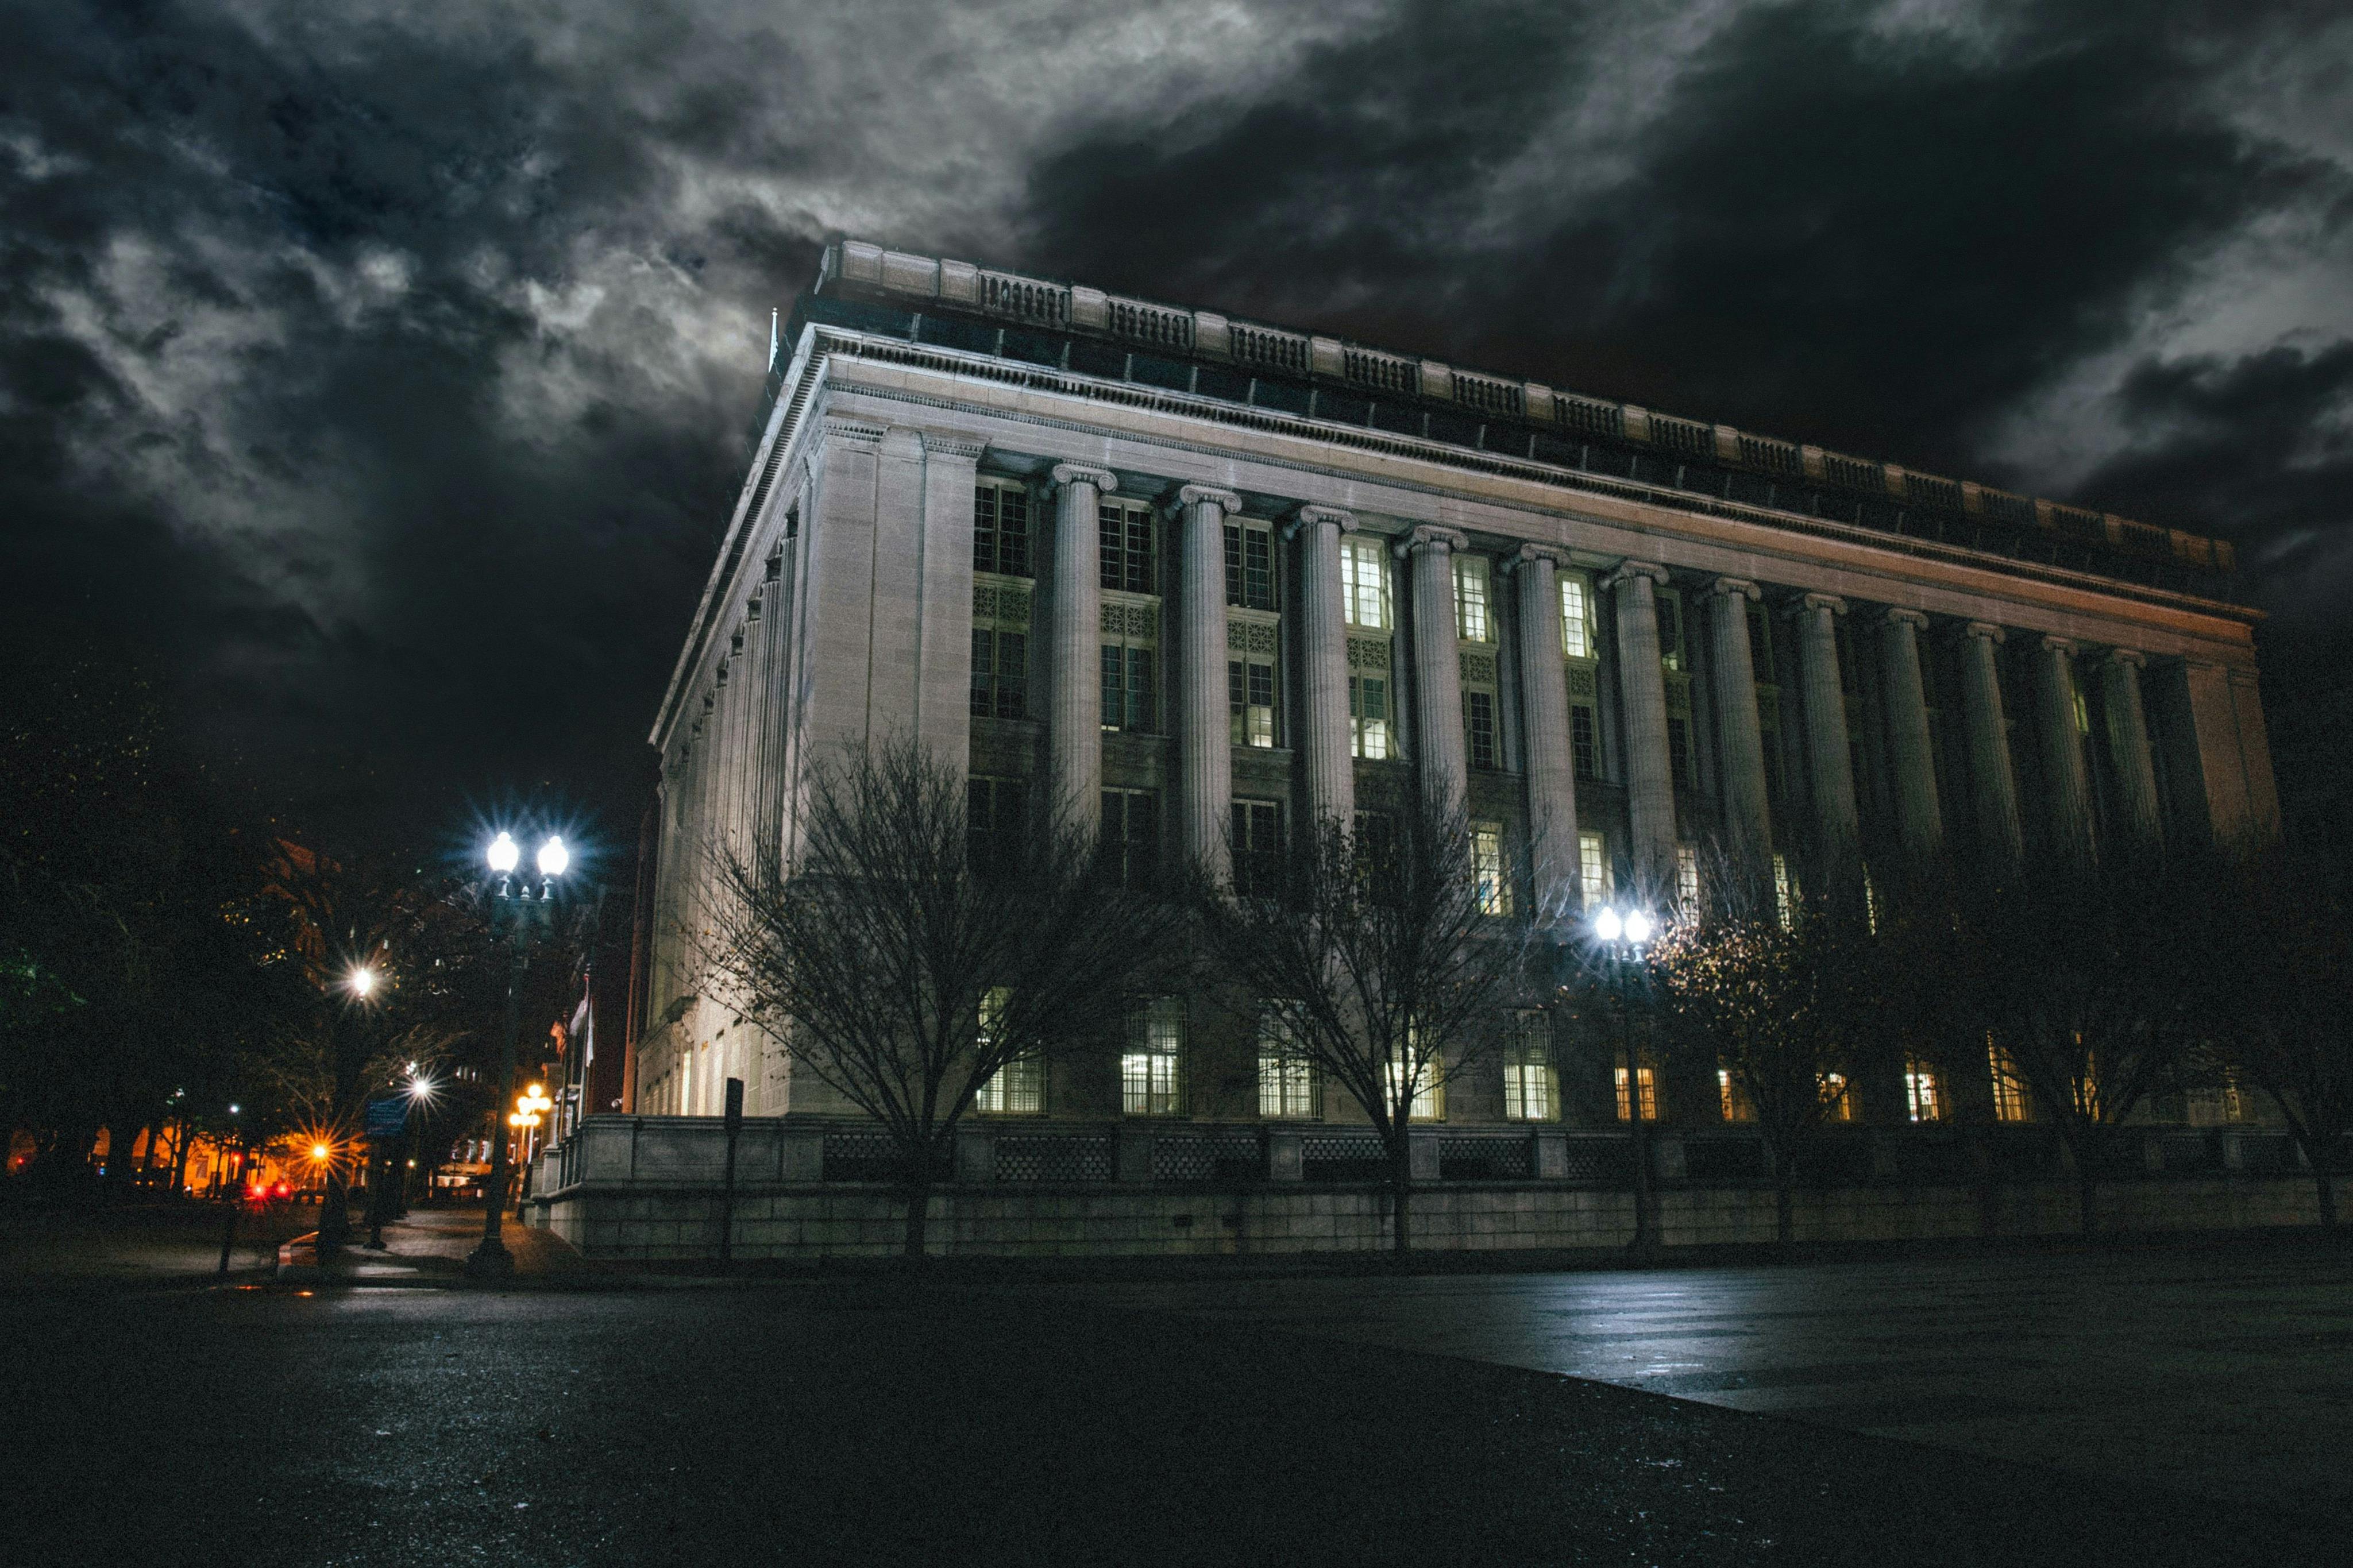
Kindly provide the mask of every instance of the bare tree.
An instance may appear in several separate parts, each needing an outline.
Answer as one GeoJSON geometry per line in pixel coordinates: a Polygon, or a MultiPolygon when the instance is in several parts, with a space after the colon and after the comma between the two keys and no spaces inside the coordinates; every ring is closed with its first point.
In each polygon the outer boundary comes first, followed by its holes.
{"type": "Polygon", "coordinates": [[[1713,1054],[1735,1097],[1751,1113],[1765,1142],[1776,1185],[1776,1241],[1786,1246],[1793,1237],[1794,1190],[1799,1156],[1825,1122],[1841,1114],[1877,1035],[1872,982],[1877,966],[1866,919],[1795,887],[1782,893],[1768,875],[1720,857],[1703,878],[1701,898],[1677,910],[1650,952],[1650,963],[1671,1015],[1693,1040],[1713,1054]]]}
{"type": "Polygon", "coordinates": [[[930,1193],[952,1158],[955,1127],[990,1079],[1017,1064],[1039,1063],[1113,1033],[1140,990],[1175,961],[1185,918],[1181,907],[1106,873],[1094,834],[1064,812],[978,814],[963,776],[915,743],[896,742],[858,751],[816,777],[801,818],[799,863],[787,868],[772,843],[746,857],[720,853],[705,968],[747,1018],[793,1051],[796,1062],[871,1118],[894,1144],[906,1204],[905,1254],[923,1258],[930,1193]]]}
{"type": "Polygon", "coordinates": [[[1197,876],[1195,900],[1215,956],[1250,991],[1284,1007],[1291,1025],[1288,1047],[1320,1077],[1337,1084],[1363,1110],[1384,1150],[1393,1198],[1393,1248],[1409,1251],[1412,1184],[1409,1131],[1414,1107],[1482,1059],[1501,1034],[1498,1012],[1520,985],[1529,950],[1529,925],[1511,915],[1510,868],[1481,865],[1461,809],[1422,801],[1394,816],[1367,815],[1359,827],[1327,819],[1299,835],[1277,854],[1241,858],[1231,887],[1197,876]]]}

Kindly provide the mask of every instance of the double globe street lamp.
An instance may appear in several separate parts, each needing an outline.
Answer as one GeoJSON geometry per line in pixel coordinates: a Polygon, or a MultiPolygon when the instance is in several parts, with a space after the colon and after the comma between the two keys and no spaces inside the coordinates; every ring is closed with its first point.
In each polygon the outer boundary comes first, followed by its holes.
{"type": "MultiPolygon", "coordinates": [[[[501,1068],[496,1079],[498,1100],[503,1100],[514,1079],[517,1066],[520,997],[533,942],[547,932],[560,880],[570,865],[570,852],[559,836],[550,834],[534,857],[538,879],[519,873],[522,851],[510,833],[501,831],[488,847],[484,858],[496,881],[490,893],[491,925],[494,935],[503,933],[510,938],[510,965],[501,1068]]],[[[501,1236],[510,1163],[510,1136],[493,1136],[482,1240],[466,1260],[467,1273],[477,1278],[503,1278],[512,1275],[513,1260],[501,1236]]]]}
{"type": "Polygon", "coordinates": [[[1631,1036],[1630,985],[1632,973],[1656,928],[1651,915],[1638,907],[1622,911],[1606,905],[1591,920],[1592,935],[1607,963],[1619,1005],[1620,1043],[1627,1113],[1630,1131],[1636,1231],[1628,1251],[1641,1260],[1655,1258],[1659,1249],[1659,1226],[1653,1188],[1649,1122],[1649,1100],[1631,1036]]]}

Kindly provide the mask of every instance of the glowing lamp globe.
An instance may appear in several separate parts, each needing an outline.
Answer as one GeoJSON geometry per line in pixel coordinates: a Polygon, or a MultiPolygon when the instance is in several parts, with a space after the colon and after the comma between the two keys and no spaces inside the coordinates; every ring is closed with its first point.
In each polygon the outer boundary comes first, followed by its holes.
{"type": "Polygon", "coordinates": [[[1605,906],[1595,917],[1593,924],[1596,936],[1605,942],[1618,941],[1623,928],[1620,918],[1615,910],[1605,906]]]}
{"type": "Polygon", "coordinates": [[[1647,914],[1640,910],[1633,910],[1626,916],[1624,924],[1625,933],[1629,941],[1638,944],[1646,942],[1652,933],[1654,924],[1647,914]]]}
{"type": "Polygon", "coordinates": [[[513,871],[519,863],[520,852],[511,835],[501,831],[488,848],[487,855],[489,867],[494,873],[504,874],[513,871]]]}
{"type": "Polygon", "coordinates": [[[569,863],[569,853],[559,836],[551,836],[541,847],[537,856],[537,868],[543,875],[553,877],[564,874],[569,863]]]}

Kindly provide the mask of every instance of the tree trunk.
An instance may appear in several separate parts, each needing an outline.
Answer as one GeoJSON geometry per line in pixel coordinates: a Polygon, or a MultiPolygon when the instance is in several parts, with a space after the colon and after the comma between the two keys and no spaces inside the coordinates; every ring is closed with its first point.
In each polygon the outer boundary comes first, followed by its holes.
{"type": "Polygon", "coordinates": [[[1393,1256],[1400,1261],[1410,1252],[1411,1157],[1409,1137],[1401,1137],[1397,1147],[1391,1152],[1393,1200],[1393,1256]]]}
{"type": "Polygon", "coordinates": [[[907,1192],[903,1254],[911,1261],[921,1261],[926,1258],[926,1237],[928,1204],[931,1194],[931,1183],[926,1179],[919,1177],[910,1183],[907,1192]]]}
{"type": "Polygon", "coordinates": [[[347,1188],[343,1175],[331,1163],[322,1179],[322,1201],[317,1233],[317,1249],[322,1254],[342,1245],[350,1233],[347,1188]]]}
{"type": "Polygon", "coordinates": [[[182,1194],[186,1185],[186,1169],[190,1154],[191,1130],[188,1119],[185,1115],[179,1120],[174,1155],[172,1190],[174,1195],[182,1194]]]}

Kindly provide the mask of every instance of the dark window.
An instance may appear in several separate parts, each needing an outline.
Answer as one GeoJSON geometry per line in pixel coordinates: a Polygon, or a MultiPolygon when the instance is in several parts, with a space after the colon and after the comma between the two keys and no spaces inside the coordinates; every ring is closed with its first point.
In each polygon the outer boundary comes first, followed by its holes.
{"type": "Polygon", "coordinates": [[[1248,608],[1271,610],[1275,607],[1271,531],[1230,522],[1224,527],[1226,603],[1248,608]]]}
{"type": "Polygon", "coordinates": [[[1105,589],[1143,594],[1155,594],[1152,521],[1147,510],[1114,504],[1099,508],[1101,584],[1105,589]]]}
{"type": "Polygon", "coordinates": [[[1483,770],[1493,770],[1498,766],[1494,702],[1493,694],[1481,689],[1465,692],[1465,710],[1469,742],[1471,766],[1483,770]]]}
{"type": "Polygon", "coordinates": [[[1282,858],[1282,806],[1277,802],[1240,800],[1233,802],[1231,825],[1235,890],[1240,897],[1274,897],[1280,892],[1282,858]]]}
{"type": "Polygon", "coordinates": [[[1186,363],[1138,353],[1130,356],[1129,377],[1135,382],[1177,391],[1189,391],[1191,387],[1191,367],[1186,363]]]}
{"type": "Polygon", "coordinates": [[[985,484],[976,489],[974,563],[976,571],[1029,576],[1029,521],[1027,491],[985,484]]]}
{"type": "Polygon", "coordinates": [[[1023,846],[1026,825],[1026,785],[1022,780],[974,777],[967,781],[967,842],[970,865],[976,868],[1000,868],[1015,864],[1023,846]]]}
{"type": "Polygon", "coordinates": [[[1141,733],[1152,733],[1157,724],[1153,650],[1106,644],[1102,649],[1102,722],[1104,729],[1141,733]]]}
{"type": "Polygon", "coordinates": [[[1669,758],[1672,782],[1676,788],[1692,788],[1692,750],[1690,720],[1680,717],[1670,717],[1668,723],[1669,758]]]}
{"type": "Polygon", "coordinates": [[[1570,712],[1572,748],[1575,775],[1579,779],[1598,781],[1601,778],[1596,710],[1589,706],[1572,706],[1570,712]]]}
{"type": "Polygon", "coordinates": [[[1386,901],[1384,895],[1393,895],[1400,883],[1398,819],[1392,813],[1377,810],[1359,810],[1354,815],[1355,864],[1358,876],[1370,884],[1377,899],[1386,901]]]}
{"type": "Polygon", "coordinates": [[[1118,885],[1133,888],[1149,887],[1157,869],[1159,833],[1156,796],[1148,792],[1108,790],[1102,793],[1103,822],[1101,847],[1105,873],[1118,885]]]}
{"type": "Polygon", "coordinates": [[[1767,731],[1763,734],[1763,758],[1765,779],[1768,800],[1778,802],[1782,798],[1784,787],[1778,731],[1767,731]]]}
{"type": "Polygon", "coordinates": [[[1662,663],[1670,669],[1680,670],[1684,668],[1682,626],[1679,602],[1662,594],[1655,599],[1658,637],[1662,663]]]}
{"type": "Polygon", "coordinates": [[[976,716],[1015,719],[1026,717],[1026,634],[977,628],[973,631],[971,710],[976,716]]]}
{"type": "Polygon", "coordinates": [[[1251,401],[1257,405],[1303,416],[1309,412],[1313,395],[1308,388],[1261,377],[1254,384],[1251,401]]]}
{"type": "Polygon", "coordinates": [[[1746,610],[1747,626],[1751,647],[1754,679],[1759,683],[1778,684],[1767,620],[1762,606],[1751,604],[1746,610]]]}

